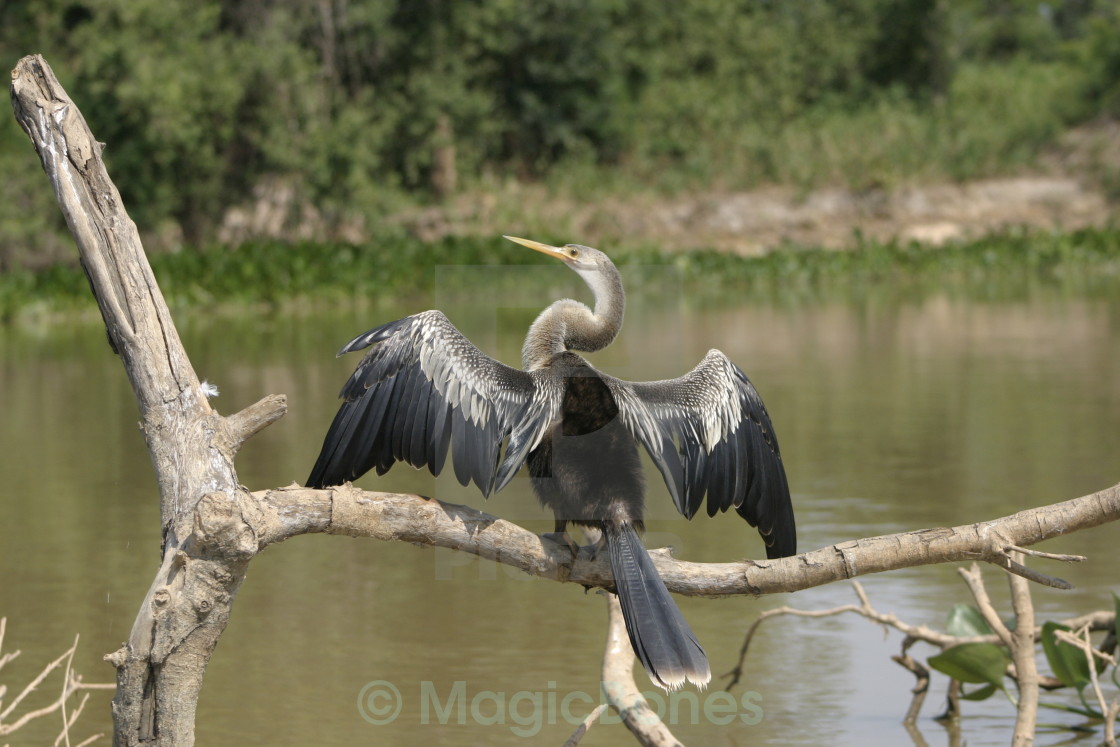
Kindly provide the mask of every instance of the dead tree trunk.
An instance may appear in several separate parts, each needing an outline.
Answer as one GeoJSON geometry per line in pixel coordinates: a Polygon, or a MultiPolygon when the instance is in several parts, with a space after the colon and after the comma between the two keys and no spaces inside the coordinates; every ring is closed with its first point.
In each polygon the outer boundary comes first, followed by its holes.
{"type": "Polygon", "coordinates": [[[110,344],[121,357],[139,403],[142,427],[159,484],[163,538],[162,563],[140,609],[126,646],[108,657],[118,670],[118,690],[113,704],[116,744],[135,745],[153,740],[170,745],[192,743],[195,706],[207,662],[226,624],[233,599],[244,577],[247,560],[257,548],[253,537],[210,535],[200,504],[230,505],[240,489],[233,463],[235,453],[248,437],[285,413],[284,397],[269,397],[236,416],[224,418],[211,409],[181,342],[141,246],[137,231],[103,165],[100,148],[79,112],[41,56],[23,58],[13,73],[12,94],[17,120],[33,140],[80,251],[82,263],[105,322],[110,344]]]}
{"type": "MultiPolygon", "coordinates": [[[[142,426],[159,484],[163,541],[159,568],[139,610],[127,644],[106,658],[117,668],[117,692],[113,704],[115,744],[192,745],[195,710],[206,667],[225,626],[250,559],[267,546],[299,534],[323,532],[451,547],[505,563],[537,576],[607,588],[613,585],[607,560],[575,559],[525,529],[472,509],[413,496],[364,492],[349,486],[320,491],[294,487],[249,493],[239,485],[233,461],[240,446],[251,436],[285,414],[285,397],[273,394],[235,415],[223,417],[211,408],[181,344],[138,237],[100,158],[101,147],[41,56],[23,58],[12,73],[11,91],[16,117],[35,145],[76,242],[113,349],[120,355],[139,403],[142,426]]],[[[1011,558],[1017,548],[1120,518],[1120,485],[1094,494],[978,524],[857,540],[779,560],[713,564],[684,563],[658,551],[653,558],[670,591],[707,596],[757,594],[790,591],[862,575],[915,565],[982,559],[1039,582],[1061,586],[1061,581],[1025,568],[1011,558]]]]}

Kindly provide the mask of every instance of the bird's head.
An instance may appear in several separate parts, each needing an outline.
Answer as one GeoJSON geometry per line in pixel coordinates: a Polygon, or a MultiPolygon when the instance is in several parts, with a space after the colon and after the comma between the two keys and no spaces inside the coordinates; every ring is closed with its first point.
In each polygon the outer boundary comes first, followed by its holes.
{"type": "Polygon", "coordinates": [[[531,370],[560,350],[597,351],[609,344],[621,328],[625,306],[625,296],[618,270],[605,253],[585,245],[569,244],[559,247],[517,237],[504,236],[510,240],[562,261],[586,282],[595,297],[594,312],[584,304],[568,299],[563,299],[552,304],[538,318],[531,329],[523,350],[523,359],[526,369],[531,370]]]}
{"type": "Polygon", "coordinates": [[[604,272],[608,267],[613,271],[614,265],[605,253],[591,247],[577,244],[567,244],[563,246],[554,246],[531,240],[506,235],[506,239],[525,246],[547,255],[561,260],[574,271],[587,278],[586,273],[604,272]]]}

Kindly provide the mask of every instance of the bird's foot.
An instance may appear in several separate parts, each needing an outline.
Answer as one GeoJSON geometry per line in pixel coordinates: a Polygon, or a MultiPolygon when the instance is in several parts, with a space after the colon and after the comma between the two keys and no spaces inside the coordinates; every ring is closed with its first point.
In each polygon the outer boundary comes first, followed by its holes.
{"type": "Polygon", "coordinates": [[[574,541],[567,531],[553,532],[541,534],[542,538],[563,546],[567,547],[572,554],[573,558],[579,555],[581,548],[574,541]]]}
{"type": "Polygon", "coordinates": [[[598,557],[599,553],[606,548],[606,535],[600,533],[597,539],[589,544],[581,547],[578,554],[579,557],[584,558],[590,562],[594,562],[598,557]]]}

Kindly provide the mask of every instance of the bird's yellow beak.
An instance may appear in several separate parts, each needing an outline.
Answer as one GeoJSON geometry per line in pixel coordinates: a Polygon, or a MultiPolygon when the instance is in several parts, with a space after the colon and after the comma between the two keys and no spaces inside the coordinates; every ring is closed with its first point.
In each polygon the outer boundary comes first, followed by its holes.
{"type": "Polygon", "coordinates": [[[504,235],[504,238],[555,258],[566,260],[567,255],[561,248],[522,238],[504,235]]]}

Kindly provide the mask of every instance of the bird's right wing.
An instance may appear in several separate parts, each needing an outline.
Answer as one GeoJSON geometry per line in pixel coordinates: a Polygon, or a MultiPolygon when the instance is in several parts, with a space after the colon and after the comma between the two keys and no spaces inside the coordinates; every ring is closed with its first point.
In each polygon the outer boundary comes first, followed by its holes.
{"type": "Polygon", "coordinates": [[[340,393],[344,401],[326,435],[323,447],[306,485],[319,488],[355,479],[372,468],[382,475],[398,460],[419,467],[427,466],[434,475],[440,474],[450,448],[456,477],[463,486],[473,480],[485,496],[507,484],[544,433],[559,407],[563,395],[546,378],[504,365],[481,352],[439,312],[432,309],[367,331],[344,346],[339,355],[372,346],[340,393]],[[502,442],[509,438],[504,461],[498,462],[502,442]]]}
{"type": "Polygon", "coordinates": [[[773,426],[762,400],[746,375],[719,350],[711,350],[693,370],[675,379],[651,382],[629,382],[602,375],[617,402],[621,419],[654,460],[680,513],[691,519],[706,498],[708,515],[733,508],[760,532],[766,543],[769,558],[795,554],[796,531],[788,484],[773,426]]]}

